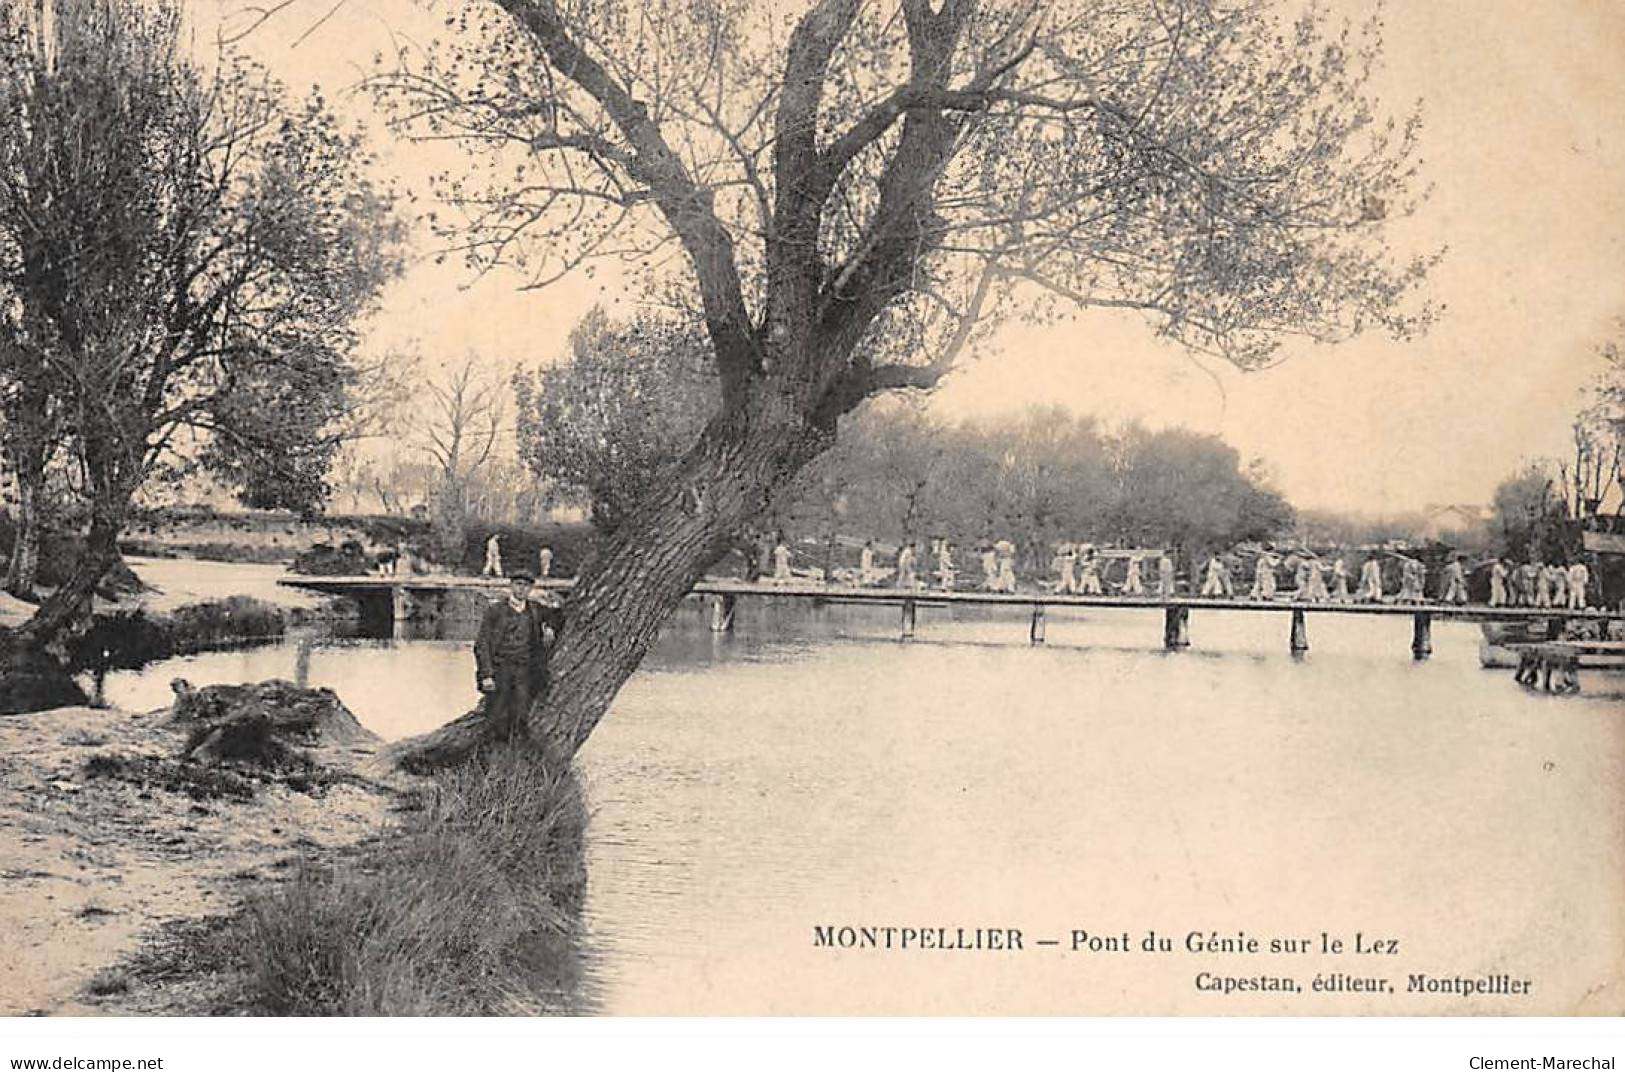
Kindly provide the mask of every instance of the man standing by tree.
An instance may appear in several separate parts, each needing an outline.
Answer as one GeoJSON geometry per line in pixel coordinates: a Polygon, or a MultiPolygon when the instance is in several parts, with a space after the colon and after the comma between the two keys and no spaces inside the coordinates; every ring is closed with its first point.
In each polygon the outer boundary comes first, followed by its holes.
{"type": "Polygon", "coordinates": [[[507,598],[486,608],[474,646],[478,689],[487,697],[485,710],[508,740],[521,732],[533,697],[545,691],[547,684],[547,657],[550,644],[549,629],[555,637],[563,625],[562,613],[555,608],[539,605],[529,599],[533,579],[528,573],[514,573],[507,598]]]}

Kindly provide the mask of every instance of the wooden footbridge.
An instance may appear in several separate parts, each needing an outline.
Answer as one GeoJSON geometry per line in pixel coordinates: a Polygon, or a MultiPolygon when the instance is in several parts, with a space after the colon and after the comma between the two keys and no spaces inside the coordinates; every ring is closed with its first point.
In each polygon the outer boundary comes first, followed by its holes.
{"type": "MultiPolygon", "coordinates": [[[[1288,650],[1296,656],[1309,651],[1307,617],[1312,614],[1398,616],[1412,619],[1412,657],[1425,660],[1432,652],[1431,630],[1434,619],[1505,622],[1529,621],[1546,623],[1547,635],[1555,640],[1567,621],[1625,621],[1625,612],[1526,607],[1493,607],[1481,604],[1321,602],[1141,595],[1079,595],[1042,591],[1008,593],[982,591],[839,586],[813,582],[749,582],[727,579],[704,579],[692,589],[692,596],[709,601],[711,629],[721,632],[732,630],[736,601],[746,597],[805,599],[828,603],[879,605],[899,607],[901,639],[915,636],[917,608],[965,605],[1024,609],[1029,613],[1029,640],[1043,643],[1049,608],[1159,609],[1164,612],[1163,646],[1172,651],[1190,647],[1189,624],[1192,610],[1289,614],[1288,650]]],[[[486,593],[493,598],[508,585],[504,579],[429,575],[391,576],[319,576],[289,575],[278,582],[283,585],[350,597],[382,609],[386,603],[393,622],[438,616],[453,593],[486,593]]],[[[546,579],[535,582],[542,591],[567,591],[574,583],[567,579],[546,579]]]]}

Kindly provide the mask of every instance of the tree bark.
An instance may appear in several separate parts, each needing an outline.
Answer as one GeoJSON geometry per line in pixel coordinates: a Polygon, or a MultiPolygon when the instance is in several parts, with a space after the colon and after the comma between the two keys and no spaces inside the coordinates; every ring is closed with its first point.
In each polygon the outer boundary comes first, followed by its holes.
{"type": "MultiPolygon", "coordinates": [[[[542,743],[542,754],[552,760],[568,758],[585,742],[676,608],[709,566],[732,550],[733,537],[799,469],[833,442],[833,431],[817,427],[794,401],[764,388],[745,406],[718,417],[684,458],[605,541],[581,574],[565,606],[566,623],[550,662],[550,688],[534,704],[527,724],[532,738],[542,743]]],[[[420,770],[459,762],[492,740],[494,729],[478,710],[436,732],[396,746],[392,758],[403,767],[420,770]]]]}
{"type": "Polygon", "coordinates": [[[87,623],[91,612],[94,593],[108,572],[119,559],[117,544],[128,510],[129,494],[122,494],[111,500],[98,501],[94,506],[85,548],[68,579],[42,603],[32,618],[17,629],[14,640],[25,648],[45,649],[73,630],[87,623]]]}
{"type": "Polygon", "coordinates": [[[37,583],[40,530],[40,509],[41,491],[39,483],[26,474],[19,472],[17,478],[19,497],[16,531],[4,583],[4,590],[14,596],[28,600],[33,600],[37,583]]]}

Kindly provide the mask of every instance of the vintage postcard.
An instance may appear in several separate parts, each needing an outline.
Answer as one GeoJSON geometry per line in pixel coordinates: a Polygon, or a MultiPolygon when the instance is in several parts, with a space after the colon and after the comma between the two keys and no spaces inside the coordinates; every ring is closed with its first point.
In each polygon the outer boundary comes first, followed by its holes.
{"type": "Polygon", "coordinates": [[[1625,1013],[1625,9],[1599,2],[1243,0],[342,0],[19,0],[0,8],[0,549],[8,569],[0,605],[0,1011],[9,1016],[773,1016],[1578,1017],[1625,1013]]]}

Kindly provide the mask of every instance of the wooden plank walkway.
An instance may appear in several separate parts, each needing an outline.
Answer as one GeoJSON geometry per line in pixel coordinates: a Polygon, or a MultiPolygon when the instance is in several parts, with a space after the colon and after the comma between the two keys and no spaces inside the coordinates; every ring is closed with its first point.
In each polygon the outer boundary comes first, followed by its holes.
{"type": "MultiPolygon", "coordinates": [[[[1039,590],[1011,593],[924,588],[908,589],[830,585],[813,582],[771,583],[708,578],[693,586],[693,595],[814,599],[841,603],[895,605],[907,602],[928,606],[967,605],[1019,607],[1060,607],[1224,610],[1228,611],[1413,616],[1423,612],[1435,619],[1502,621],[1563,619],[1625,622],[1625,612],[1598,609],[1572,610],[1563,608],[1493,607],[1484,604],[1308,602],[1280,599],[1269,601],[1211,598],[1190,595],[1162,596],[1076,595],[1039,590]]],[[[278,584],[336,594],[385,594],[397,588],[411,592],[488,591],[494,596],[509,583],[503,578],[438,575],[385,576],[374,575],[330,576],[289,575],[279,580],[278,584]]],[[[574,586],[571,579],[537,580],[537,589],[562,593],[574,586]]]]}
{"type": "MultiPolygon", "coordinates": [[[[1172,596],[1073,595],[1041,590],[1011,593],[962,590],[869,588],[798,581],[783,583],[704,579],[690,593],[708,601],[712,631],[731,632],[739,598],[799,599],[900,608],[900,639],[911,640],[916,634],[918,608],[956,605],[1019,608],[1030,613],[1029,640],[1036,645],[1044,642],[1049,608],[1152,609],[1164,611],[1163,647],[1171,652],[1190,648],[1189,625],[1192,610],[1291,614],[1287,649],[1296,658],[1309,652],[1307,617],[1311,614],[1406,616],[1412,620],[1410,653],[1415,660],[1426,660],[1432,653],[1431,630],[1434,619],[1488,622],[1545,622],[1550,641],[1525,644],[1532,651],[1522,656],[1517,680],[1540,679],[1542,687],[1576,691],[1579,652],[1555,640],[1562,626],[1572,621],[1625,622],[1625,612],[1586,608],[1493,607],[1481,604],[1313,602],[1172,596]]],[[[397,629],[412,618],[438,616],[449,593],[464,591],[496,595],[509,584],[504,578],[438,575],[286,576],[277,583],[387,605],[397,629]]],[[[536,582],[543,591],[558,593],[574,587],[571,579],[548,579],[536,582]]]]}

